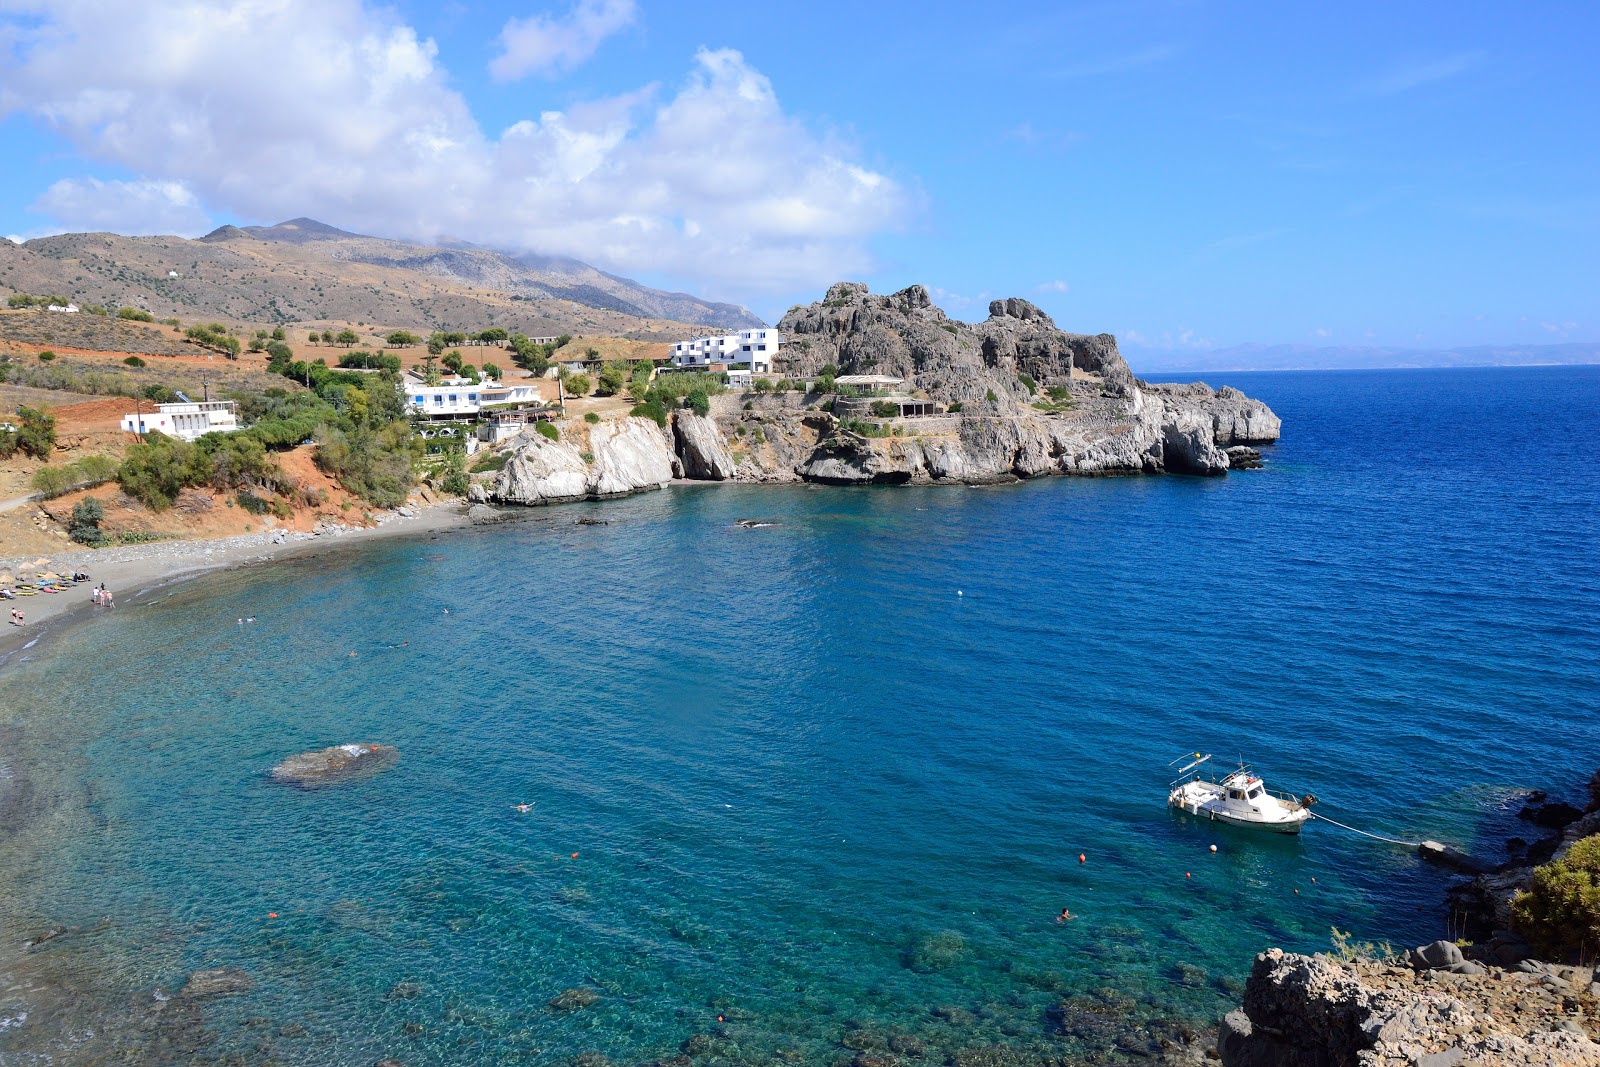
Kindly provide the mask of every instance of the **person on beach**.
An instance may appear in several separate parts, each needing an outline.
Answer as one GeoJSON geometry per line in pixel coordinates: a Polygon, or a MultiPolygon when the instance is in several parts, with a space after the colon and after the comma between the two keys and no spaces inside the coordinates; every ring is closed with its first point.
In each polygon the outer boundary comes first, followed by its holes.
{"type": "Polygon", "coordinates": [[[102,595],[100,589],[97,587],[91,591],[91,601],[96,605],[100,605],[102,602],[102,595]]]}
{"type": "Polygon", "coordinates": [[[11,611],[11,621],[14,625],[21,626],[25,625],[25,615],[23,611],[14,607],[11,611]]]}
{"type": "Polygon", "coordinates": [[[114,607],[113,594],[109,589],[102,585],[101,589],[102,593],[102,598],[104,606],[110,607],[114,607]]]}

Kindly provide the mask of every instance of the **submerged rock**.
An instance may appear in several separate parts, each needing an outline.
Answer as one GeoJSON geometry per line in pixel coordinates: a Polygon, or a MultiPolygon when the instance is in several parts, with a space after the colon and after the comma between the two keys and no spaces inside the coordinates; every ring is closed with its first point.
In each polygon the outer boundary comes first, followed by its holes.
{"type": "Polygon", "coordinates": [[[340,745],[290,756],[275,766],[270,773],[274,781],[305,787],[336,784],[379,773],[392,767],[399,758],[398,750],[391,746],[367,743],[340,745]]]}
{"type": "Polygon", "coordinates": [[[195,971],[189,976],[179,995],[188,998],[195,998],[241,994],[249,991],[253,986],[253,981],[247,972],[234,968],[218,968],[195,971]]]}
{"type": "Polygon", "coordinates": [[[565,990],[558,994],[547,1003],[550,1010],[557,1012],[569,1012],[583,1009],[596,1003],[601,999],[600,994],[592,990],[580,987],[565,990]]]}

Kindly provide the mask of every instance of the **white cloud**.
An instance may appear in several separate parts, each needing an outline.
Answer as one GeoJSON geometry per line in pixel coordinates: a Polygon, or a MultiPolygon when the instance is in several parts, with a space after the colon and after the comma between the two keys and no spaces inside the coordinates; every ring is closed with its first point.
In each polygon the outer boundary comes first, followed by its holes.
{"type": "Polygon", "coordinates": [[[813,286],[873,269],[866,239],[900,223],[912,202],[903,186],[855,161],[850,147],[784,112],[769,80],[733,50],[701,50],[675,93],[649,85],[626,95],[543,112],[487,136],[438,64],[436,47],[386,9],[367,8],[361,0],[185,0],[177,5],[125,5],[108,0],[62,0],[28,20],[1,18],[0,113],[27,112],[58,131],[88,157],[134,171],[134,183],[74,183],[40,200],[43,211],[66,210],[111,229],[142,224],[137,189],[183,188],[201,208],[264,223],[306,214],[347,229],[426,240],[445,234],[496,247],[570,255],[618,272],[654,271],[740,297],[813,286]],[[240,55],[276,56],[273,62],[240,62],[240,55]]]}
{"type": "Polygon", "coordinates": [[[1036,291],[1040,292],[1067,293],[1070,289],[1069,284],[1061,280],[1054,280],[1036,286],[1036,291]]]}
{"type": "Polygon", "coordinates": [[[1313,335],[1320,339],[1325,339],[1331,336],[1331,331],[1327,328],[1320,327],[1313,330],[1313,335]]]}
{"type": "Polygon", "coordinates": [[[632,24],[637,16],[634,0],[580,0],[564,18],[536,15],[523,19],[511,18],[502,29],[499,39],[501,51],[490,63],[490,73],[498,81],[513,81],[534,72],[550,77],[572,69],[589,59],[606,38],[632,24]]]}
{"type": "Polygon", "coordinates": [[[1480,63],[1486,57],[1482,50],[1472,50],[1434,59],[1407,61],[1365,81],[1358,87],[1365,95],[1380,96],[1393,95],[1434,82],[1444,80],[1465,72],[1480,63]]]}
{"type": "Polygon", "coordinates": [[[49,187],[32,206],[32,210],[46,215],[72,231],[113,231],[130,235],[167,234],[198,236],[212,228],[211,219],[192,192],[179,181],[104,181],[93,178],[60,180],[49,187]]]}

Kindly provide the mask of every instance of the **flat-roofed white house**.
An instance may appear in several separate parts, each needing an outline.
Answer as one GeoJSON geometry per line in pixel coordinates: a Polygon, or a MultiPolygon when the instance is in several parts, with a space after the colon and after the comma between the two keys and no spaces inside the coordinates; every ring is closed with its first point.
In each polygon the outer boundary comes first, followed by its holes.
{"type": "Polygon", "coordinates": [[[752,373],[771,373],[773,361],[781,344],[780,334],[775,329],[763,328],[743,331],[736,334],[703,337],[671,345],[670,354],[673,365],[680,369],[704,369],[712,366],[750,362],[752,373]]]}
{"type": "Polygon", "coordinates": [[[445,376],[438,385],[429,385],[420,377],[409,374],[404,383],[407,410],[431,420],[459,420],[476,418],[486,410],[518,405],[535,405],[544,402],[535,384],[512,384],[488,378],[475,384],[462,376],[445,376]]]}
{"type": "Polygon", "coordinates": [[[204,434],[215,432],[225,433],[240,429],[237,421],[236,404],[232,401],[206,401],[154,405],[152,410],[138,410],[123,417],[121,427],[124,431],[141,434],[156,432],[187,441],[193,441],[204,434]]]}

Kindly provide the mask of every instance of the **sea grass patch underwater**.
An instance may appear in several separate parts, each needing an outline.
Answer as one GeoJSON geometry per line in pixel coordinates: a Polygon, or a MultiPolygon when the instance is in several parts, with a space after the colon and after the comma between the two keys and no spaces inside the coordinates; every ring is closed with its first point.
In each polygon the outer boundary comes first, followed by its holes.
{"type": "Polygon", "coordinates": [[[0,678],[0,1061],[337,1064],[645,1063],[689,1054],[697,1063],[1021,1063],[1135,1056],[1224,1011],[1260,948],[1327,949],[1330,927],[1404,945],[1440,936],[1444,877],[1406,853],[1315,824],[1299,839],[1255,838],[1166,812],[1167,761],[1192,746],[1251,758],[1275,787],[1316,792],[1342,821],[1404,837],[1433,836],[1481,849],[1513,789],[1585,780],[1599,730],[1587,700],[1600,586],[1589,531],[1597,476],[1571,450],[1596,432],[1597,373],[1508,372],[1504,375],[1266,375],[1249,383],[1293,429],[1264,470],[1222,479],[1059,480],[981,490],[700,487],[532,513],[523,522],[366,546],[133,596],[0,678]],[[284,757],[354,742],[392,744],[403,757],[382,774],[323,790],[283,788],[268,773],[284,757]],[[178,996],[190,973],[224,967],[248,974],[248,991],[178,996]],[[1490,454],[1461,431],[1488,418],[1505,431],[1490,454]],[[1553,420],[1573,430],[1556,441],[1530,436],[1553,420]]]}

